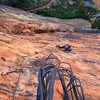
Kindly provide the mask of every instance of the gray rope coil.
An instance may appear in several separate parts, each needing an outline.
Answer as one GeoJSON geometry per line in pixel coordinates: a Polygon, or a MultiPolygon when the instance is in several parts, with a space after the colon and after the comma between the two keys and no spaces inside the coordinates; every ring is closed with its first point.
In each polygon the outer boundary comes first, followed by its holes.
{"type": "Polygon", "coordinates": [[[61,67],[61,63],[59,59],[55,56],[52,54],[50,54],[45,60],[43,57],[43,64],[40,65],[40,68],[38,74],[38,80],[39,84],[38,82],[37,96],[37,100],[53,100],[53,92],[55,80],[57,80],[57,79],[61,81],[62,86],[63,90],[63,100],[85,100],[85,99],[82,86],[80,81],[73,73],[72,69],[71,69],[71,65],[69,63],[65,63],[70,66],[70,68],[61,67]],[[58,60],[58,64],[57,62],[58,60]],[[66,82],[67,80],[67,84],[66,82]]]}

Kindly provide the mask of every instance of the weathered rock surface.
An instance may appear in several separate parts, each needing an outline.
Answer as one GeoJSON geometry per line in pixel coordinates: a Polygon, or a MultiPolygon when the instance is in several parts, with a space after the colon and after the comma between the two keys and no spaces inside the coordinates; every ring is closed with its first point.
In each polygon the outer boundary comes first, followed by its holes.
{"type": "Polygon", "coordinates": [[[100,0],[93,0],[94,3],[96,3],[100,11],[100,0]]]}
{"type": "MultiPolygon", "coordinates": [[[[1,10],[0,11],[0,100],[11,100],[19,75],[20,71],[21,73],[21,79],[20,79],[16,95],[15,96],[15,100],[34,100],[34,96],[33,96],[36,92],[38,80],[37,82],[37,74],[38,67],[32,65],[34,61],[44,56],[46,56],[51,53],[53,53],[62,61],[70,63],[74,72],[79,79],[81,80],[86,100],[100,100],[100,34],[77,33],[73,32],[73,30],[76,26],[83,26],[87,25],[90,26],[90,24],[84,24],[84,23],[83,19],[83,24],[81,22],[81,18],[80,21],[74,23],[73,19],[69,21],[61,20],[53,18],[46,18],[35,15],[33,15],[29,13],[23,12],[20,10],[15,10],[8,8],[4,7],[0,5],[1,10]],[[59,44],[68,44],[72,46],[72,51],[70,52],[66,52],[61,50],[55,47],[59,44]],[[25,66],[23,70],[19,70],[24,66],[25,66]],[[79,24],[77,23],[81,23],[82,24],[77,25],[79,24]]],[[[55,90],[54,99],[57,100],[62,100],[62,90],[60,82],[57,81],[55,85],[55,90]]]]}
{"type": "Polygon", "coordinates": [[[93,0],[96,4],[100,4],[100,0],[93,0]]]}

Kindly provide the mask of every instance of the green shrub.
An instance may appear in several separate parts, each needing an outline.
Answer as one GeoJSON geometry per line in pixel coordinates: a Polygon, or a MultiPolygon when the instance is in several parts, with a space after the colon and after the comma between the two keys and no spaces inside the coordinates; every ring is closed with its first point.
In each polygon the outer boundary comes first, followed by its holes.
{"type": "Polygon", "coordinates": [[[25,8],[25,7],[28,8],[33,8],[33,9],[38,6],[47,2],[49,1],[47,0],[21,0],[19,4],[17,4],[18,7],[25,8]]]}
{"type": "Polygon", "coordinates": [[[96,9],[86,8],[82,7],[82,4],[84,0],[58,0],[61,2],[55,5],[50,6],[52,7],[46,8],[43,10],[37,12],[37,14],[39,14],[45,16],[55,17],[65,19],[80,18],[89,20],[92,14],[93,14],[98,11],[94,10],[96,9]],[[73,1],[72,4],[68,1],[73,1]]]}
{"type": "Polygon", "coordinates": [[[99,29],[100,29],[100,18],[97,18],[92,24],[92,28],[99,29]]]}

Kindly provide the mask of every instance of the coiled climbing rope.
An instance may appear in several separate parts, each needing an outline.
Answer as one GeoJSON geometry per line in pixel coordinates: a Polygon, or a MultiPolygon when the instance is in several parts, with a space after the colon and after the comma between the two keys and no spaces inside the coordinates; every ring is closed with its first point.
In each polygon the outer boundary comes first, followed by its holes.
{"type": "Polygon", "coordinates": [[[37,96],[37,100],[53,100],[53,93],[55,80],[59,79],[61,82],[61,83],[63,90],[63,100],[85,100],[85,99],[82,86],[80,81],[74,74],[71,68],[70,64],[66,63],[66,64],[70,66],[70,68],[66,68],[61,66],[61,62],[60,61],[57,57],[52,54],[50,54],[45,60],[43,57],[42,64],[41,63],[39,71],[38,76],[38,80],[39,84],[38,82],[37,96]]]}

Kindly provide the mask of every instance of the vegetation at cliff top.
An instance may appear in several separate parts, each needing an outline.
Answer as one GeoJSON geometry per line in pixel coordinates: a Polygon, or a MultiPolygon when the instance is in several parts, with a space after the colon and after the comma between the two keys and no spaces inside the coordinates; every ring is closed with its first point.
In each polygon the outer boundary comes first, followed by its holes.
{"type": "MultiPolygon", "coordinates": [[[[92,16],[98,13],[99,12],[100,12],[97,8],[96,4],[93,3],[92,0],[57,0],[57,2],[55,2],[52,6],[39,11],[36,13],[44,16],[46,16],[55,17],[63,19],[67,19],[80,18],[88,20],[91,22],[91,20],[92,16]]],[[[93,23],[92,21],[92,28],[100,29],[100,18],[96,19],[93,23]]]]}
{"type": "Polygon", "coordinates": [[[100,18],[97,18],[92,24],[92,28],[96,29],[100,29],[100,18]]]}
{"type": "MultiPolygon", "coordinates": [[[[99,12],[97,8],[96,4],[93,3],[92,0],[53,0],[53,2],[51,6],[41,10],[40,10],[35,13],[45,16],[54,17],[64,19],[80,18],[85,19],[91,21],[90,18],[91,20],[92,15],[94,15],[99,12]]],[[[34,8],[38,6],[36,5],[41,5],[47,3],[45,2],[49,2],[49,0],[1,0],[0,3],[4,2],[2,3],[6,4],[7,3],[12,6],[28,8],[32,7],[34,13],[34,8]]],[[[98,24],[99,26],[100,24],[99,25],[100,21],[100,20],[95,20],[92,26],[92,27],[97,28],[99,28],[98,24]]]]}

